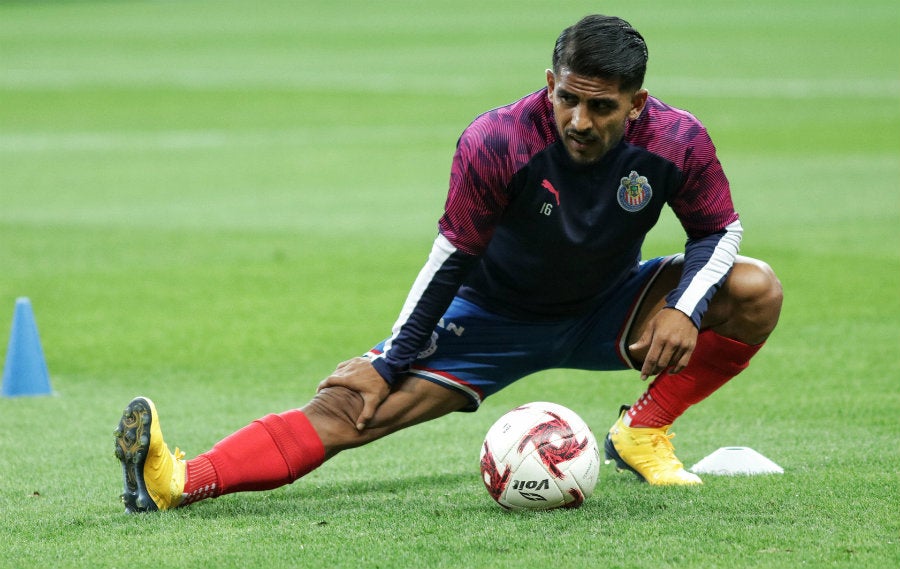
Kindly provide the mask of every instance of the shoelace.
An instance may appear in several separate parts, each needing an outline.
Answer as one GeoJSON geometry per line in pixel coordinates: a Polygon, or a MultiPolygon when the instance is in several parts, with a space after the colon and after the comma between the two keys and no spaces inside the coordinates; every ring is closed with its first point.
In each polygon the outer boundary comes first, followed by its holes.
{"type": "Polygon", "coordinates": [[[661,433],[654,433],[651,437],[651,444],[655,446],[661,445],[668,448],[669,447],[674,448],[670,440],[676,435],[673,433],[669,433],[665,434],[661,433]]]}
{"type": "Polygon", "coordinates": [[[653,454],[661,458],[681,464],[674,453],[674,446],[671,442],[675,435],[674,433],[656,433],[651,436],[651,444],[653,448],[653,454]]]}

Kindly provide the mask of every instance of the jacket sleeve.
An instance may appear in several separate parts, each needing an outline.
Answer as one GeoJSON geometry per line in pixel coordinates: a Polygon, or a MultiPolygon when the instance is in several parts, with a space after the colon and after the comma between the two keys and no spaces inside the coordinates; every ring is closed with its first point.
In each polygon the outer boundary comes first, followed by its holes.
{"type": "Polygon", "coordinates": [[[739,220],[735,220],[722,231],[701,237],[688,239],[685,250],[685,260],[681,279],[678,286],[667,297],[667,307],[676,309],[687,315],[698,329],[711,300],[730,272],[738,252],[742,234],[742,228],[739,220]]]}
{"type": "Polygon", "coordinates": [[[427,261],[415,281],[381,354],[372,357],[372,364],[390,385],[405,375],[429,340],[436,326],[464,281],[487,247],[498,221],[508,202],[506,186],[513,167],[507,158],[505,138],[496,134],[490,115],[482,115],[463,132],[458,142],[451,169],[449,188],[443,214],[438,223],[439,231],[427,261]]]}
{"type": "Polygon", "coordinates": [[[681,187],[669,203],[687,233],[683,273],[679,284],[667,297],[667,306],[685,313],[698,329],[711,300],[730,272],[738,253],[743,231],[738,215],[734,208],[728,180],[717,157],[716,149],[705,128],[689,115],[691,127],[683,130],[692,134],[684,152],[681,167],[684,177],[681,187]]]}
{"type": "Polygon", "coordinates": [[[438,234],[426,263],[419,273],[409,293],[399,316],[392,328],[391,335],[385,343],[382,353],[372,358],[372,364],[388,383],[392,384],[406,373],[453,299],[461,283],[480,257],[459,251],[443,234],[438,234]]]}

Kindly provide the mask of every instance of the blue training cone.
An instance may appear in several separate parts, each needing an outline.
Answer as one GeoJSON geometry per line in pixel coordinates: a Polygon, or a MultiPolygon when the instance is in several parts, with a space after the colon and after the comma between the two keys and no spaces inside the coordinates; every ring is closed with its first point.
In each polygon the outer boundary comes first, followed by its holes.
{"type": "Polygon", "coordinates": [[[30,301],[24,298],[17,298],[2,380],[2,396],[9,397],[32,395],[48,395],[52,393],[49,376],[30,301]]]}

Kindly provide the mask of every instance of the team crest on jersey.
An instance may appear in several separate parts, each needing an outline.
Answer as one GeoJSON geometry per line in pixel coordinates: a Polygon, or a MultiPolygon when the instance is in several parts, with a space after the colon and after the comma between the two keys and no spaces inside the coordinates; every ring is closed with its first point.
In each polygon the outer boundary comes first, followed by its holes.
{"type": "Polygon", "coordinates": [[[631,171],[627,177],[621,178],[621,182],[619,187],[617,197],[619,205],[625,210],[629,212],[637,212],[644,208],[650,201],[652,197],[652,189],[646,177],[640,175],[635,171],[631,171]]]}
{"type": "Polygon", "coordinates": [[[418,353],[417,359],[423,359],[428,357],[434,354],[437,350],[437,346],[438,336],[437,332],[433,332],[430,339],[429,345],[423,350],[418,353]]]}

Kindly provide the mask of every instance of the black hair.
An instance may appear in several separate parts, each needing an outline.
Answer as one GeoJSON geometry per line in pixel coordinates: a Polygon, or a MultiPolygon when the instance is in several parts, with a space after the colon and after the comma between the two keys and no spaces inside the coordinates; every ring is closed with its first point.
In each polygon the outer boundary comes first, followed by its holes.
{"type": "Polygon", "coordinates": [[[639,90],[643,83],[648,57],[647,47],[641,34],[622,18],[600,15],[589,15],[564,30],[557,39],[553,53],[553,72],[558,75],[563,68],[579,75],[618,80],[622,91],[639,90]]]}

